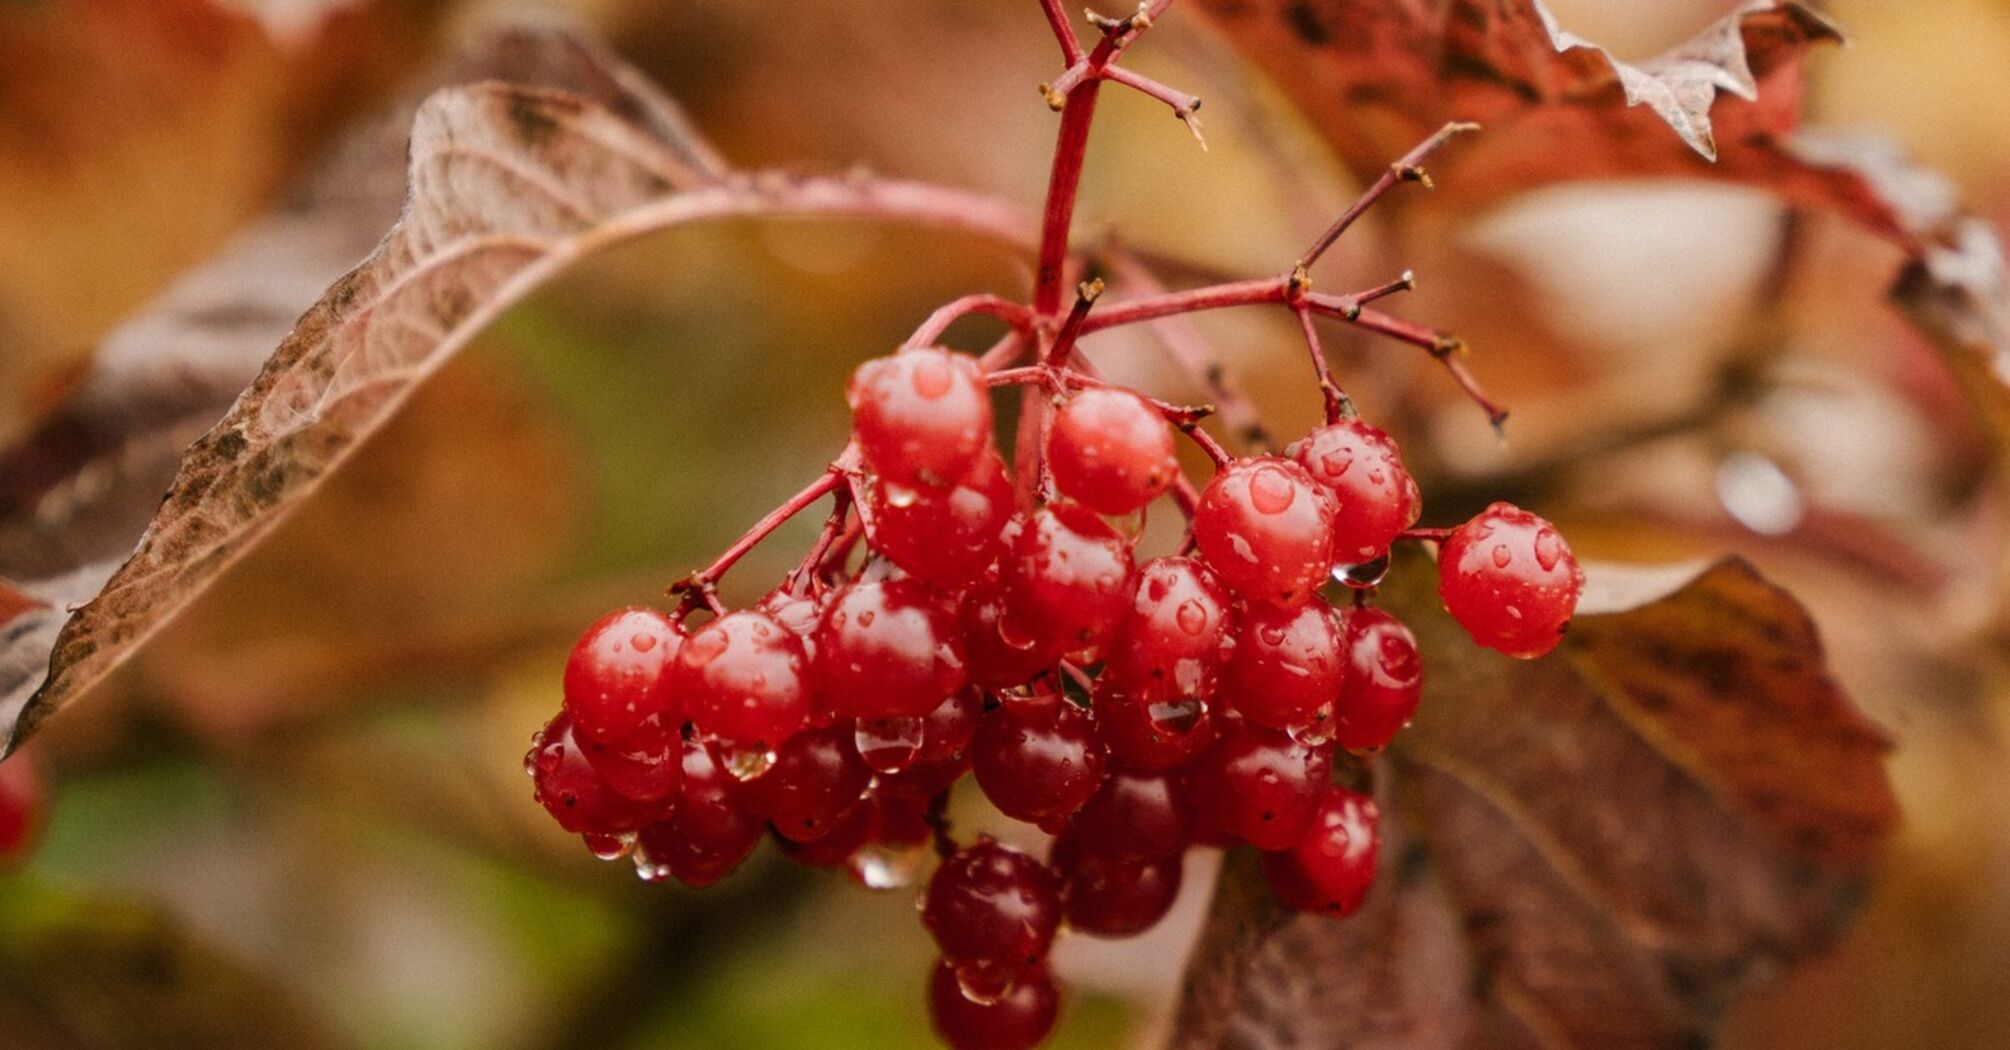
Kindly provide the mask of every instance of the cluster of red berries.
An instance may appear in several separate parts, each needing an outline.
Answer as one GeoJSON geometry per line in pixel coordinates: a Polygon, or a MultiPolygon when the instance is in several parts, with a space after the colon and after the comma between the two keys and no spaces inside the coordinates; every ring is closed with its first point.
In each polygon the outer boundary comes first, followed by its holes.
{"type": "Polygon", "coordinates": [[[22,859],[27,855],[41,826],[45,804],[44,794],[37,771],[25,756],[18,755],[0,764],[0,866],[22,859]]]}
{"type": "MultiPolygon", "coordinates": [[[[1165,405],[1072,372],[1058,380],[1039,476],[1022,489],[995,447],[990,382],[975,357],[920,347],[865,363],[850,382],[854,444],[833,472],[840,507],[805,567],[753,608],[727,612],[701,587],[716,615],[688,632],[684,614],[625,608],[590,627],[564,671],[564,710],[540,733],[527,761],[541,803],[604,857],[630,852],[643,876],[706,886],[732,870],[769,833],[787,856],[812,867],[846,867],[868,886],[905,885],[933,850],[942,858],[926,890],[922,918],[942,952],[929,997],[938,1032],[954,1047],[1027,1047],[1053,1025],[1059,997],[1044,960],[1061,925],[1098,936],[1130,936],[1153,926],[1172,906],[1189,846],[1250,844],[1266,853],[1264,869],[1279,898],[1294,908],[1345,916],[1359,907],[1376,869],[1378,812],[1371,797],[1335,782],[1335,757],[1378,750],[1409,722],[1421,696],[1421,659],[1409,629],[1367,601],[1390,549],[1420,517],[1420,494],[1387,434],[1351,418],[1322,426],[1278,455],[1221,461],[1205,489],[1182,500],[1191,517],[1187,552],[1137,562],[1135,539],[1117,527],[1184,482],[1165,405]],[[958,845],[943,816],[947,793],[967,770],[997,810],[1055,836],[1045,861],[985,838],[958,845]],[[1351,597],[1334,605],[1321,595],[1330,585],[1351,597]]],[[[1439,540],[1442,601],[1479,643],[1524,658],[1556,646],[1582,586],[1575,558],[1553,528],[1527,512],[1499,503],[1439,540]]]]}

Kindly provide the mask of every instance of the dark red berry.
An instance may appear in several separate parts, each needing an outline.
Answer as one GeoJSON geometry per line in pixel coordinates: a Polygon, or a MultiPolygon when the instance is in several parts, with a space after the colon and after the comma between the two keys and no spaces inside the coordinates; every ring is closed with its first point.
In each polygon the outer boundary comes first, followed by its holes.
{"type": "Polygon", "coordinates": [[[726,768],[714,745],[700,740],[688,740],[682,744],[682,779],[674,813],[666,820],[644,827],[637,836],[637,865],[646,877],[658,878],[672,875],[691,887],[710,886],[736,868],[758,844],[764,827],[760,818],[747,809],[738,796],[740,787],[726,768]]]}
{"type": "Polygon", "coordinates": [[[18,754],[0,764],[0,865],[26,857],[43,822],[45,801],[39,772],[27,757],[18,754]]]}
{"type": "Polygon", "coordinates": [[[1013,513],[1014,495],[1010,474],[996,452],[987,451],[979,457],[975,465],[952,485],[939,488],[880,480],[870,491],[871,544],[879,552],[910,576],[940,588],[959,588],[980,576],[996,559],[1003,548],[1001,532],[1013,513]]]}
{"type": "Polygon", "coordinates": [[[1056,694],[1010,699],[985,715],[969,748],[975,779],[993,804],[1006,816],[1045,825],[1068,817],[1089,800],[1101,785],[1104,766],[1103,748],[1090,714],[1056,694]]]}
{"type": "Polygon", "coordinates": [[[931,880],[923,901],[922,919],[946,959],[955,966],[964,987],[991,994],[1004,990],[1044,959],[1061,919],[1058,885],[1050,869],[1031,856],[984,837],[945,859],[931,880]]]}
{"type": "Polygon", "coordinates": [[[862,802],[847,810],[832,828],[819,837],[806,841],[793,841],[776,829],[776,844],[782,853],[795,863],[812,869],[833,869],[847,865],[855,853],[867,843],[871,835],[873,823],[870,807],[862,802]]]}
{"type": "Polygon", "coordinates": [[[1216,738],[1216,728],[1206,702],[1199,699],[1143,701],[1112,692],[1099,694],[1095,702],[1097,731],[1110,756],[1130,768],[1148,770],[1165,770],[1183,766],[1208,749],[1216,738]]]}
{"type": "Polygon", "coordinates": [[[1347,664],[1341,628],[1333,609],[1321,601],[1293,609],[1253,606],[1245,610],[1236,628],[1235,643],[1222,680],[1221,697],[1252,722],[1277,729],[1304,726],[1340,696],[1347,664]]]}
{"type": "Polygon", "coordinates": [[[636,830],[660,816],[662,805],[639,802],[622,795],[606,782],[576,741],[573,717],[561,711],[535,738],[524,763],[533,780],[535,797],[565,830],[576,834],[617,835],[636,830]]]}
{"type": "Polygon", "coordinates": [[[1103,520],[1084,508],[1070,504],[1052,504],[1031,516],[1001,563],[1001,579],[1007,600],[1002,629],[1023,632],[1029,646],[1073,652],[1096,647],[1105,641],[1131,604],[1134,563],[1131,545],[1103,520]]]}
{"type": "Polygon", "coordinates": [[[1305,833],[1288,850],[1265,855],[1263,865],[1266,879],[1281,902],[1295,909],[1343,917],[1357,912],[1374,880],[1379,846],[1379,812],[1372,798],[1336,785],[1328,789],[1305,833]]]}
{"type": "Polygon", "coordinates": [[[1353,750],[1370,750],[1385,746],[1412,719],[1421,698],[1422,665],[1416,640],[1407,627],[1386,611],[1363,606],[1349,611],[1346,616],[1347,677],[1335,709],[1334,739],[1340,746],[1353,750]]]}
{"type": "Polygon", "coordinates": [[[1269,852],[1290,847],[1311,823],[1330,780],[1330,750],[1299,741],[1283,731],[1246,724],[1224,733],[1215,745],[1194,764],[1191,781],[1197,826],[1203,831],[1228,835],[1269,852]]]}
{"type": "Polygon", "coordinates": [[[1171,909],[1179,893],[1183,862],[1179,855],[1150,860],[1119,856],[1102,849],[1096,841],[1071,832],[1055,839],[1049,861],[1059,880],[1065,920],[1076,930],[1099,937],[1120,938],[1141,934],[1158,923],[1171,909]]]}
{"type": "Polygon", "coordinates": [[[1173,433],[1162,416],[1134,392],[1110,388],[1091,388],[1078,393],[1054,414],[1047,446],[1047,461],[1055,487],[1063,496],[1104,515],[1124,515],[1136,511],[1166,491],[1178,474],[1173,433]]]}
{"type": "Polygon", "coordinates": [[[1074,816],[1069,834],[1094,845],[1096,851],[1137,860],[1157,860],[1180,855],[1191,842],[1191,806],[1182,780],[1166,771],[1113,770],[1096,793],[1074,816]]]}
{"type": "Polygon", "coordinates": [[[804,726],[812,707],[805,654],[799,638],[765,613],[741,610],[717,618],[696,631],[683,646],[672,672],[671,685],[684,702],[689,719],[701,731],[741,748],[773,748],[804,726]]]}
{"type": "Polygon", "coordinates": [[[1229,652],[1229,597],[1208,569],[1198,561],[1174,556],[1153,559],[1140,568],[1130,609],[1120,622],[1109,646],[1103,674],[1111,687],[1136,699],[1155,701],[1212,695],[1229,652]]]}
{"type": "Polygon", "coordinates": [[[1240,460],[1221,469],[1203,493],[1192,522],[1193,535],[1203,558],[1229,588],[1253,602],[1292,608],[1308,603],[1328,577],[1332,564],[1333,511],[1330,497],[1298,463],[1275,456],[1240,460]]]}
{"type": "Polygon", "coordinates": [[[929,982],[929,1009],[935,1032],[951,1050],[1032,1050],[1052,1032],[1058,1016],[1060,1001],[1058,988],[1044,966],[1026,975],[1000,999],[981,1001],[969,997],[960,986],[955,967],[945,960],[935,966],[929,982]]]}
{"type": "Polygon", "coordinates": [[[1313,478],[1333,495],[1335,508],[1334,557],[1343,564],[1358,564],[1376,561],[1401,532],[1413,526],[1420,516],[1422,500],[1418,487],[1402,462],[1395,442],[1384,432],[1357,419],[1324,426],[1289,447],[1285,453],[1306,468],[1313,478]]]}
{"type": "Polygon", "coordinates": [[[815,634],[815,678],[823,701],[841,714],[864,719],[919,717],[931,712],[966,683],[962,649],[951,613],[920,582],[904,578],[853,582],[831,597],[815,634]]]}
{"type": "Polygon", "coordinates": [[[842,723],[828,727],[800,732],[778,747],[772,766],[743,785],[741,796],[750,810],[772,823],[777,833],[790,841],[809,842],[826,835],[858,804],[872,778],[872,773],[854,749],[852,725],[842,723]]]}
{"type": "Polygon", "coordinates": [[[649,755],[669,754],[682,723],[682,712],[667,684],[666,669],[675,659],[684,639],[684,630],[659,611],[646,608],[627,608],[610,613],[587,629],[570,654],[563,675],[563,704],[582,738],[616,752],[649,755]]]}
{"type": "Polygon", "coordinates": [[[866,462],[884,481],[908,485],[945,486],[966,475],[992,442],[992,412],[989,394],[975,358],[935,348],[918,348],[867,361],[856,370],[847,388],[856,441],[866,462]]]}
{"type": "Polygon", "coordinates": [[[1497,503],[1455,530],[1440,547],[1440,595],[1446,608],[1479,644],[1517,658],[1531,659],[1548,653],[1559,644],[1583,589],[1583,574],[1571,549],[1550,522],[1510,504],[1497,503]]]}

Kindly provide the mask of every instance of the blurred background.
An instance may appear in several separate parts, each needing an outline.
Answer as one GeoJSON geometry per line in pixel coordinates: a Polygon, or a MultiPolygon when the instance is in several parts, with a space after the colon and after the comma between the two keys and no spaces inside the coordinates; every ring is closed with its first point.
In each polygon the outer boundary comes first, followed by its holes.
{"type": "MultiPolygon", "coordinates": [[[[54,803],[39,850],[0,880],[0,985],[73,1019],[103,1047],[138,1045],[106,1003],[148,1002],[198,1046],[775,1048],[929,1046],[920,985],[931,955],[910,897],[803,875],[766,852],[711,892],[647,886],[589,856],[535,807],[518,759],[557,698],[557,672],[575,632],[605,607],[650,600],[814,475],[844,441],[843,377],[957,294],[1024,289],[1023,262],[956,237],[858,224],[737,223],[654,236],[595,259],[507,314],[278,532],[113,679],[34,742],[54,803]]],[[[1480,379],[1515,411],[1506,445],[1421,353],[1341,338],[1330,343],[1357,404],[1402,441],[1436,524],[1452,524],[1498,495],[1555,519],[1589,558],[1642,563],[1741,551],[1810,607],[1848,691],[1900,742],[1891,766],[1906,816],[1859,925],[1838,952],[1736,1010],[1734,1047],[2010,1047],[2010,677],[2005,676],[2005,494],[1995,446],[1935,354],[1884,303],[1899,254],[1837,220],[1796,217],[1760,192],[1676,180],[1545,189],[1481,211],[1395,209],[1348,238],[1333,279],[1364,288],[1413,267],[1423,287],[1395,311],[1465,335],[1480,379]]],[[[0,0],[0,443],[61,402],[105,333],[276,203],[330,140],[476,29],[527,13],[589,26],[668,89],[736,165],[886,172],[972,186],[1033,206],[1043,188],[1055,121],[1032,88],[1053,73],[1053,45],[1029,0],[574,0],[0,0]]],[[[1207,99],[1208,153],[1151,103],[1119,93],[1103,108],[1085,186],[1084,221],[1226,275],[1277,273],[1357,190],[1273,85],[1177,8],[1132,62],[1207,99]]],[[[1812,59],[1810,121],[1893,136],[2001,228],[2010,195],[2010,1],[1822,3],[1853,39],[1812,59]]],[[[1066,945],[1060,965],[1073,990],[1057,1047],[1151,1045],[1206,898],[1198,871],[1176,917],[1144,942],[1066,945]]],[[[1282,435],[1304,430],[1318,413],[1289,318],[1237,313],[1201,321],[1282,435]]],[[[1739,3],[1549,0],[1561,23],[1629,58],[1658,54],[1739,3]]],[[[1149,346],[1112,337],[1089,345],[1106,370],[1174,400],[1192,395],[1149,346]]],[[[729,600],[748,601],[796,560],[808,527],[781,535],[729,578],[729,600]]]]}

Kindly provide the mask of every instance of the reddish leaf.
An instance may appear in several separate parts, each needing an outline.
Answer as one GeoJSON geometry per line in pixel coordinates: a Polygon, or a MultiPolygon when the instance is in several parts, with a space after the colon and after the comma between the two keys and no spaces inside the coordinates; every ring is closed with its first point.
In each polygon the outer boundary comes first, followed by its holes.
{"type": "Polygon", "coordinates": [[[1742,992],[1833,940],[1861,893],[1869,859],[1895,821],[1895,804],[1882,764],[1887,741],[1861,717],[1827,674],[1814,628],[1796,602],[1733,559],[1705,571],[1672,594],[1632,608],[1582,616],[1560,654],[1524,665],[1475,650],[1424,593],[1395,596],[1426,652],[1428,692],[1418,722],[1375,769],[1391,837],[1368,909],[1351,920],[1286,915],[1263,893],[1249,864],[1231,868],[1190,978],[1176,1046],[1415,1047],[1689,1047],[1705,1041],[1725,1006],[1742,992]]]}
{"type": "Polygon", "coordinates": [[[1797,0],[1754,0],[1692,40],[1650,61],[1630,65],[1561,27],[1539,0],[1207,0],[1202,4],[1245,52],[1259,59],[1359,174],[1371,177],[1448,121],[1479,121],[1485,132],[1442,153],[1430,166],[1448,200],[1468,204],[1556,181],[1675,175],[1753,183],[1792,201],[1838,210],[1893,239],[1908,240],[1909,232],[1889,208],[1849,172],[1806,161],[1789,149],[1787,137],[1799,125],[1804,57],[1810,46],[1841,39],[1835,27],[1797,0]]]}

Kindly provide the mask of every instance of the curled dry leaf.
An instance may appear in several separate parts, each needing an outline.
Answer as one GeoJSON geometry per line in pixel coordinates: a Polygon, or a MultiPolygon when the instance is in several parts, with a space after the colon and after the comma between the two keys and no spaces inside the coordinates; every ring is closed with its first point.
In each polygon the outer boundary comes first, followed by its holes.
{"type": "Polygon", "coordinates": [[[1176,1047],[1691,1047],[1707,1044],[1716,1021],[1738,995],[1832,941],[1861,895],[1868,863],[1896,819],[1883,761],[1888,745],[1829,678],[1814,626],[1796,602],[1739,560],[1724,560],[1670,594],[1629,609],[1583,616],[1559,654],[1525,665],[1476,651],[1424,592],[1390,595],[1432,656],[1419,721],[1375,767],[1388,833],[1377,885],[1364,912],[1346,921],[1284,913],[1268,896],[1252,864],[1232,865],[1191,968],[1176,1047]]]}
{"type": "MultiPolygon", "coordinates": [[[[160,490],[145,484],[156,472],[118,473],[119,457],[135,453],[134,437],[116,424],[90,463],[64,463],[12,500],[5,525],[26,538],[0,541],[0,576],[51,607],[82,600],[50,645],[48,615],[8,646],[6,660],[32,669],[39,647],[49,672],[0,682],[0,734],[15,747],[36,724],[111,669],[292,509],[425,379],[511,304],[580,259],[629,238],[695,221],[750,216],[840,216],[922,222],[1027,248],[1036,224],[1014,208],[958,191],[867,176],[821,177],[726,172],[678,115],[629,72],[596,57],[575,80],[598,97],[491,82],[442,90],[419,107],[412,125],[404,212],[368,259],[335,282],[294,327],[222,418],[181,455],[159,512],[141,524],[133,511],[160,490]],[[125,509],[50,527],[85,489],[125,509]],[[92,550],[79,557],[73,535],[93,536],[92,550]]],[[[131,381],[111,387],[110,404],[162,379],[185,394],[173,362],[148,345],[131,381]]],[[[146,444],[171,462],[180,439],[215,417],[190,408],[176,413],[146,444]]],[[[211,322],[249,320],[227,294],[174,327],[198,342],[211,322]]],[[[251,253],[217,263],[225,277],[284,266],[292,256],[251,253]]],[[[75,446],[61,434],[29,445],[21,463],[75,446]]]]}

